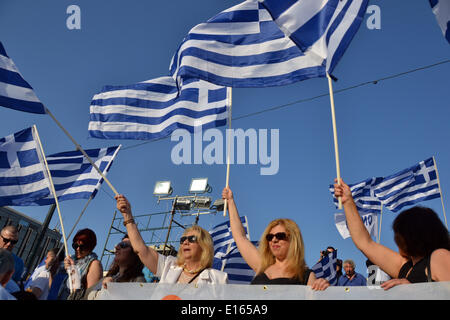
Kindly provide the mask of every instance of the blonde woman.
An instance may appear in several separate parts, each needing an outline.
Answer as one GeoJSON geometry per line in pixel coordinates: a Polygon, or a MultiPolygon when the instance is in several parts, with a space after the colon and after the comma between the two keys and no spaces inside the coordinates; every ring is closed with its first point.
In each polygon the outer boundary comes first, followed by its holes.
{"type": "Polygon", "coordinates": [[[277,219],[269,223],[262,235],[258,250],[246,237],[244,229],[240,220],[236,205],[234,201],[233,194],[229,187],[223,189],[222,197],[227,200],[229,211],[229,217],[233,237],[242,256],[249,266],[257,273],[251,284],[288,284],[307,285],[316,290],[325,290],[329,285],[328,281],[324,279],[316,279],[314,273],[308,268],[304,259],[304,245],[301,233],[296,223],[289,219],[277,219]]]}
{"type": "Polygon", "coordinates": [[[138,230],[132,215],[130,203],[123,195],[116,196],[117,208],[122,214],[129,238],[133,248],[145,266],[160,279],[159,283],[164,283],[225,284],[229,281],[226,273],[211,268],[214,254],[212,238],[208,232],[199,226],[195,225],[185,230],[180,240],[180,246],[177,257],[161,255],[153,249],[146,246],[138,230]]]}

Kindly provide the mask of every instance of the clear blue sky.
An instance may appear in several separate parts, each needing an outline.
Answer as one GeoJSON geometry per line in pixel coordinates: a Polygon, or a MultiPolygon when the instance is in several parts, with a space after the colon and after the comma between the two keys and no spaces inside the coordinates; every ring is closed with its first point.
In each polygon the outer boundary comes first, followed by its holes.
{"type": "MultiPolygon", "coordinates": [[[[226,179],[226,165],[173,165],[170,152],[176,143],[167,139],[136,146],[142,141],[124,140],[119,141],[88,138],[89,107],[92,96],[105,85],[128,84],[168,75],[170,60],[178,45],[190,28],[240,1],[199,0],[139,1],[98,0],[94,1],[2,0],[0,4],[0,39],[24,77],[33,87],[38,97],[85,149],[123,144],[123,150],[119,153],[108,177],[117,190],[129,197],[135,215],[165,211],[169,202],[157,203],[152,194],[154,183],[159,180],[172,180],[175,195],[185,194],[193,177],[208,177],[213,190],[210,197],[219,198],[226,179]],[[66,27],[67,7],[74,4],[81,8],[81,30],[70,30],[66,27]]],[[[233,121],[233,128],[279,129],[280,136],[279,171],[276,175],[260,176],[260,165],[235,165],[231,166],[230,183],[241,215],[248,215],[251,239],[257,241],[269,221],[279,217],[290,217],[298,223],[304,236],[307,263],[311,266],[318,260],[320,251],[331,245],[338,248],[338,257],[342,259],[352,258],[356,263],[358,272],[366,274],[365,258],[355,247],[350,239],[343,240],[335,228],[333,215],[336,211],[328,187],[335,177],[336,171],[329,97],[320,98],[233,121]]],[[[341,175],[346,182],[353,183],[374,176],[387,176],[432,156],[436,156],[445,204],[449,206],[450,193],[449,106],[449,63],[335,94],[341,175]]],[[[337,90],[449,59],[450,47],[443,36],[427,0],[403,1],[374,0],[370,2],[381,9],[381,30],[369,30],[366,24],[369,14],[333,73],[339,80],[333,86],[337,90]]],[[[259,89],[233,89],[233,117],[239,117],[273,107],[328,93],[327,79],[317,78],[282,87],[259,89]]],[[[36,124],[47,155],[75,149],[71,142],[48,116],[30,114],[0,107],[1,137],[36,124]]],[[[89,207],[77,229],[88,227],[94,230],[98,237],[97,254],[101,255],[115,207],[110,188],[105,184],[89,207]]],[[[84,200],[60,202],[66,231],[70,230],[85,204],[84,200]]],[[[391,229],[394,213],[384,209],[382,222],[381,243],[396,250],[391,229]]],[[[42,222],[47,214],[48,207],[15,207],[20,211],[42,222]]],[[[221,214],[200,217],[199,224],[207,230],[226,219],[221,214]]],[[[421,203],[431,207],[444,219],[440,198],[421,203]]],[[[57,225],[57,216],[55,212],[51,227],[57,225]]]]}

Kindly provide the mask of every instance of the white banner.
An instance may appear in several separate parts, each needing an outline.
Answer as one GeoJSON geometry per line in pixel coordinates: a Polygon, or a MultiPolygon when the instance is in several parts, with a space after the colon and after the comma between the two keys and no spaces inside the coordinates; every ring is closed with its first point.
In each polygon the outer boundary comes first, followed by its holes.
{"type": "Polygon", "coordinates": [[[206,284],[199,286],[188,284],[166,284],[144,283],[108,283],[108,290],[102,290],[97,296],[97,300],[450,300],[450,282],[435,282],[404,285],[400,285],[386,291],[377,286],[359,287],[330,287],[323,291],[313,291],[309,286],[295,285],[239,285],[235,284],[219,285],[206,284]]]}
{"type": "MultiPolygon", "coordinates": [[[[365,213],[360,215],[362,219],[364,224],[370,235],[376,239],[378,236],[378,218],[376,214],[372,213],[365,213]]],[[[335,213],[334,215],[336,227],[343,239],[350,238],[350,233],[347,226],[345,215],[344,213],[335,213]]]]}

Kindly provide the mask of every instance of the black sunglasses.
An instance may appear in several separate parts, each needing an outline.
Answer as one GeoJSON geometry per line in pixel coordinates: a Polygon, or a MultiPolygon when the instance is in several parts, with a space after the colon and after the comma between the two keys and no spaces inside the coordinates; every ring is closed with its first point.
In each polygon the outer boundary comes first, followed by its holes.
{"type": "Polygon", "coordinates": [[[121,242],[120,242],[115,246],[120,248],[123,249],[124,249],[132,246],[131,245],[129,242],[123,241],[121,242]]]}
{"type": "Polygon", "coordinates": [[[266,239],[269,243],[275,237],[279,240],[287,240],[288,237],[286,233],[284,232],[279,232],[275,234],[272,234],[270,233],[266,235],[266,239]]]}
{"type": "Polygon", "coordinates": [[[86,247],[87,246],[83,244],[79,244],[75,242],[73,244],[72,242],[72,247],[75,251],[78,247],[80,250],[80,251],[84,250],[86,247]]]}
{"type": "Polygon", "coordinates": [[[18,240],[9,239],[2,236],[1,236],[3,240],[4,243],[11,243],[13,245],[17,244],[18,240]]]}
{"type": "Polygon", "coordinates": [[[187,239],[190,243],[194,243],[197,242],[197,236],[193,235],[189,236],[182,236],[180,239],[180,244],[184,243],[187,239]]]}

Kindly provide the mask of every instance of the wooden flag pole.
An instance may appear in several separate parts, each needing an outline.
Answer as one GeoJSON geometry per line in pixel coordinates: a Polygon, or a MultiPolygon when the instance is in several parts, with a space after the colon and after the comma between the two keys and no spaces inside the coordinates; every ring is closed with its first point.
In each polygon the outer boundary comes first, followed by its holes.
{"type": "MultiPolygon", "coordinates": [[[[334,144],[335,150],[335,157],[336,163],[337,179],[339,186],[341,182],[340,172],[339,155],[338,146],[337,133],[335,115],[334,97],[333,95],[332,80],[329,74],[327,72],[328,83],[329,87],[329,91],[331,106],[332,121],[333,127],[334,144]]],[[[342,201],[341,197],[338,197],[338,208],[342,210],[342,201]]]]}
{"type": "Polygon", "coordinates": [[[444,218],[445,224],[448,230],[448,227],[446,215],[443,199],[443,196],[441,188],[439,176],[436,162],[434,156],[433,157],[433,161],[436,169],[436,173],[438,184],[440,195],[443,211],[444,218]]]}
{"type": "MultiPolygon", "coordinates": [[[[64,225],[63,224],[61,212],[58,199],[56,193],[50,170],[49,169],[45,154],[38,132],[37,127],[34,125],[33,127],[41,152],[46,169],[48,176],[50,184],[51,191],[54,197],[57,210],[60,222],[64,245],[66,258],[67,257],[69,257],[69,253],[67,243],[67,239],[65,235],[64,225]]],[[[68,273],[69,277],[70,289],[71,293],[73,291],[71,277],[70,273],[68,273]]]]}
{"type": "Polygon", "coordinates": [[[49,109],[45,108],[46,112],[55,122],[63,131],[75,145],[77,150],[79,150],[96,170],[109,186],[116,196],[118,193],[111,183],[87,154],[84,150],[74,139],[69,133],[54,116],[50,111],[49,109]]]}
{"type": "MultiPolygon", "coordinates": [[[[228,109],[228,119],[229,129],[230,129],[228,133],[229,135],[227,141],[227,164],[226,183],[226,187],[229,187],[229,183],[230,163],[230,152],[231,140],[230,142],[231,128],[232,108],[232,89],[231,87],[227,87],[228,109]]],[[[223,216],[225,217],[227,213],[227,201],[225,198],[224,203],[224,207],[223,216]]]]}

